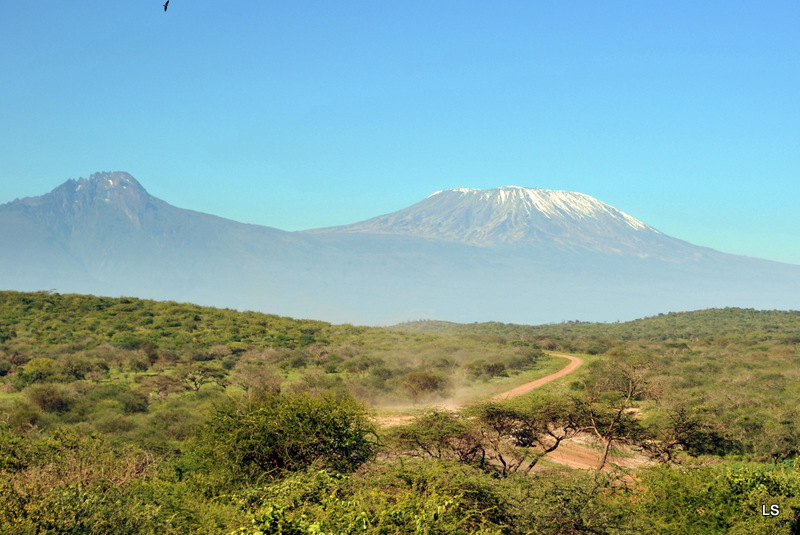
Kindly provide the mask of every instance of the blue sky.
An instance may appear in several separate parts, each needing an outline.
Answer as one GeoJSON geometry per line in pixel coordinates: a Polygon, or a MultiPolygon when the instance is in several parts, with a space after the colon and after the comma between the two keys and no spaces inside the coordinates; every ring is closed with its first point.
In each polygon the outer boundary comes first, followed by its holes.
{"type": "Polygon", "coordinates": [[[45,193],[65,180],[104,170],[128,170],[153,194],[177,206],[288,230],[345,224],[403,208],[442,188],[516,185],[583,192],[607,202],[670,235],[724,251],[800,264],[800,2],[548,2],[406,1],[269,2],[172,0],[166,14],[160,0],[96,1],[27,0],[0,3],[0,202],[45,193]]]}

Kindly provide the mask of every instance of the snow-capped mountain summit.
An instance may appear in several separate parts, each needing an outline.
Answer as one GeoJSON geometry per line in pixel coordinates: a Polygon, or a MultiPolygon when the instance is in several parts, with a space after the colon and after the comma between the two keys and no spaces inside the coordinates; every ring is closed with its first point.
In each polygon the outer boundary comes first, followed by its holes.
{"type": "Polygon", "coordinates": [[[689,245],[666,236],[635,218],[588,195],[580,193],[512,186],[485,190],[471,189],[453,189],[436,192],[420,202],[402,210],[354,224],[317,230],[312,232],[391,234],[406,235],[455,242],[484,247],[499,246],[529,246],[635,255],[644,257],[656,254],[667,245],[671,247],[689,245]]]}
{"type": "Polygon", "coordinates": [[[459,194],[463,197],[477,197],[480,201],[511,208],[524,210],[528,217],[537,211],[548,218],[570,218],[577,219],[611,217],[624,221],[633,229],[640,230],[647,227],[644,223],[623,212],[592,197],[581,193],[514,186],[507,186],[488,190],[466,189],[454,189],[437,192],[427,198],[438,195],[459,194]]]}

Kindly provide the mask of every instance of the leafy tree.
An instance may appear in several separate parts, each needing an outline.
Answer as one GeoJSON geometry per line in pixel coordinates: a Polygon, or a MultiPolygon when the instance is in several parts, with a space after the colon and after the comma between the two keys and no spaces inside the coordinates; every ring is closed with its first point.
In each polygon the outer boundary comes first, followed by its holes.
{"type": "Polygon", "coordinates": [[[140,385],[140,391],[147,395],[154,395],[160,401],[164,401],[171,394],[180,393],[189,389],[189,385],[180,379],[169,375],[157,375],[152,377],[143,377],[138,381],[140,385]]]}
{"type": "Polygon", "coordinates": [[[133,447],[113,445],[95,437],[80,434],[74,430],[60,429],[48,437],[34,438],[15,436],[0,426],[0,533],[17,534],[50,534],[177,535],[187,533],[226,533],[243,525],[233,504],[221,505],[191,490],[188,485],[157,476],[157,458],[133,447]]]}
{"type": "Polygon", "coordinates": [[[499,362],[488,362],[484,359],[478,359],[467,364],[465,368],[471,378],[476,379],[482,377],[486,379],[499,376],[508,376],[505,363],[499,362]]]}
{"type": "Polygon", "coordinates": [[[26,389],[25,394],[29,401],[43,411],[48,412],[63,413],[69,410],[75,401],[75,395],[67,389],[69,388],[59,384],[38,384],[30,386],[26,389]]]}
{"type": "Polygon", "coordinates": [[[482,403],[470,407],[461,414],[435,409],[424,411],[409,424],[395,429],[390,433],[398,452],[436,459],[456,460],[463,463],[478,466],[485,470],[494,471],[499,467],[500,476],[505,477],[516,471],[529,472],[543,455],[557,449],[563,440],[575,434],[577,430],[577,417],[570,409],[569,405],[549,396],[530,396],[519,400],[482,403]]]}
{"type": "Polygon", "coordinates": [[[665,463],[675,462],[678,452],[684,452],[690,455],[725,455],[736,452],[741,452],[741,445],[725,437],[709,423],[701,408],[687,406],[684,402],[677,406],[666,410],[657,418],[652,418],[639,442],[643,447],[653,458],[665,463]]]}
{"type": "Polygon", "coordinates": [[[410,424],[394,428],[391,432],[391,437],[395,443],[395,447],[399,452],[436,459],[455,460],[467,464],[485,465],[486,459],[486,451],[480,439],[480,435],[471,421],[453,412],[439,409],[429,409],[416,416],[410,424]]]}
{"type": "Polygon", "coordinates": [[[34,358],[26,363],[17,375],[19,380],[25,385],[37,382],[46,382],[55,376],[57,372],[56,360],[50,358],[34,358]]]}
{"type": "Polygon", "coordinates": [[[244,391],[263,391],[280,392],[283,378],[271,367],[263,366],[252,363],[243,363],[239,362],[234,368],[234,383],[241,387],[244,391]]]}
{"type": "Polygon", "coordinates": [[[745,533],[793,534],[800,532],[800,479],[797,467],[784,465],[717,465],[709,466],[687,466],[661,465],[638,473],[639,483],[630,492],[619,494],[613,505],[621,506],[628,531],[648,535],[659,535],[665,533],[745,533]],[[779,506],[780,513],[776,516],[763,516],[762,505],[768,512],[772,504],[779,506]]]}
{"type": "Polygon", "coordinates": [[[352,533],[452,535],[472,534],[481,535],[499,535],[512,532],[510,511],[503,496],[503,489],[496,480],[481,472],[447,462],[427,460],[418,463],[412,460],[372,465],[356,476],[343,476],[325,471],[309,470],[293,474],[265,488],[260,500],[261,505],[252,516],[252,527],[240,529],[239,534],[271,534],[352,533]]]}
{"type": "Polygon", "coordinates": [[[88,373],[92,371],[95,367],[91,361],[85,357],[73,354],[68,354],[59,359],[58,364],[63,374],[69,378],[77,380],[81,380],[85,378],[88,373]]]}

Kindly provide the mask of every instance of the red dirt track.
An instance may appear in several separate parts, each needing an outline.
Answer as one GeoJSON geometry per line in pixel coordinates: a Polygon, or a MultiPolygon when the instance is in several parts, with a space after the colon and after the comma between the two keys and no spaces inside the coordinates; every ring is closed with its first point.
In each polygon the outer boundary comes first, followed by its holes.
{"type": "MultiPolygon", "coordinates": [[[[601,454],[598,450],[590,447],[588,437],[577,437],[564,441],[557,450],[546,455],[552,462],[573,468],[582,469],[593,469],[598,465],[601,454]]],[[[581,358],[559,353],[548,353],[549,355],[569,360],[568,364],[559,371],[539,379],[526,383],[506,392],[494,396],[490,399],[495,401],[512,399],[530,392],[548,383],[572,373],[580,367],[584,362],[581,358]]],[[[634,454],[627,458],[622,458],[612,455],[604,470],[612,470],[614,465],[622,466],[630,468],[649,463],[643,456],[634,454]]],[[[406,423],[412,419],[412,415],[396,415],[398,416],[377,418],[378,423],[383,427],[389,427],[406,423]]],[[[455,411],[458,407],[448,407],[455,411]]]]}
{"type": "Polygon", "coordinates": [[[512,399],[525,394],[550,382],[567,375],[575,371],[583,364],[583,360],[577,357],[556,353],[546,353],[549,355],[568,359],[570,363],[559,371],[555,373],[531,382],[519,386],[509,391],[497,395],[491,398],[493,400],[505,400],[512,399]]]}

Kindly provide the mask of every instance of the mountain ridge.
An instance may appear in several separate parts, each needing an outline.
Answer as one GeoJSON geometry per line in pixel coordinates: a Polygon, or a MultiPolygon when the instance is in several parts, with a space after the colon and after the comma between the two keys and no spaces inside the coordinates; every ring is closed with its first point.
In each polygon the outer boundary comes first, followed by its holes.
{"type": "Polygon", "coordinates": [[[347,226],[292,232],[239,222],[173,206],[149,193],[127,173],[113,172],[65,182],[47,194],[0,205],[0,267],[0,289],[38,290],[163,299],[337,322],[385,325],[427,317],[459,322],[490,321],[537,324],[567,320],[604,321],[626,320],[664,312],[731,306],[776,309],[799,308],[800,266],[730,255],[671,238],[606,204],[581,194],[514,187],[439,192],[406,209],[347,226]],[[534,210],[535,201],[549,194],[548,217],[534,210]]]}

